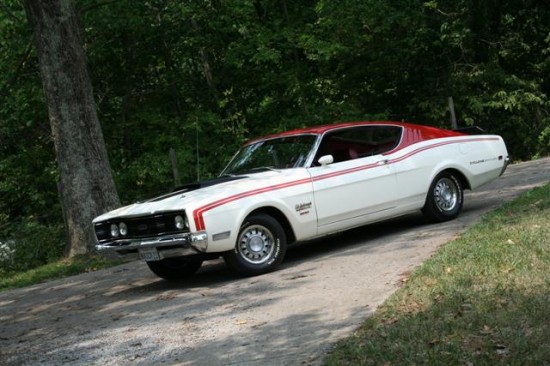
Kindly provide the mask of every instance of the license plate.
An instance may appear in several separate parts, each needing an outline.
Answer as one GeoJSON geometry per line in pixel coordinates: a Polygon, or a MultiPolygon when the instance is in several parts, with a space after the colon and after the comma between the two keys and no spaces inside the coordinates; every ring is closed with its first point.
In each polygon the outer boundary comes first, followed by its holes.
{"type": "Polygon", "coordinates": [[[146,261],[159,261],[160,257],[158,252],[156,248],[143,248],[138,250],[141,258],[146,261]]]}

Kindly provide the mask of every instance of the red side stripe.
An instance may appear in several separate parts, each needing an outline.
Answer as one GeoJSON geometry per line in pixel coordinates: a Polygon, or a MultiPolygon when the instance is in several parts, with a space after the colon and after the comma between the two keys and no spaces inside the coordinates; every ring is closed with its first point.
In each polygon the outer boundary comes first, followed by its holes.
{"type": "Polygon", "coordinates": [[[299,180],[266,187],[230,196],[211,203],[195,210],[193,214],[194,219],[197,230],[205,230],[205,225],[203,217],[204,212],[205,212],[236,200],[259,194],[281,189],[287,188],[302,184],[311,182],[311,178],[307,178],[299,180]]]}
{"type": "MultiPolygon", "coordinates": [[[[259,194],[282,189],[335,177],[374,168],[382,166],[377,163],[374,163],[322,175],[312,178],[307,178],[299,180],[266,187],[245,192],[233,195],[213,202],[197,209],[193,213],[193,217],[195,222],[196,230],[199,231],[205,230],[204,213],[208,211],[228,203],[244,198],[259,194]]],[[[399,162],[407,159],[421,152],[437,147],[459,143],[500,140],[496,138],[476,138],[467,140],[442,142],[416,149],[398,158],[390,160],[385,165],[399,162]]]]}

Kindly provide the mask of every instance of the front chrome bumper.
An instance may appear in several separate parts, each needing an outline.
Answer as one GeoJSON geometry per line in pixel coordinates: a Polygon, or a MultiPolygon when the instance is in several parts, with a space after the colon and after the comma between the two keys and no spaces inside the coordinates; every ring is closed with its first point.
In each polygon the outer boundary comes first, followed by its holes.
{"type": "Polygon", "coordinates": [[[171,234],[157,237],[134,239],[123,239],[115,240],[105,243],[97,244],[96,249],[100,255],[113,259],[140,259],[140,249],[148,249],[155,248],[158,252],[160,259],[183,256],[188,256],[205,253],[208,247],[208,236],[206,232],[193,233],[171,234]]]}

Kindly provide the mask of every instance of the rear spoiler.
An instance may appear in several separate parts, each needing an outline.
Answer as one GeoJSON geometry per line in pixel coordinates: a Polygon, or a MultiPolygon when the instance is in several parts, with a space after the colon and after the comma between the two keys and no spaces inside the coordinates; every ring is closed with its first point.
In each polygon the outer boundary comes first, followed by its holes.
{"type": "Polygon", "coordinates": [[[466,127],[455,129],[453,131],[462,133],[470,135],[479,135],[487,133],[481,127],[477,126],[469,126],[471,127],[466,127]]]}

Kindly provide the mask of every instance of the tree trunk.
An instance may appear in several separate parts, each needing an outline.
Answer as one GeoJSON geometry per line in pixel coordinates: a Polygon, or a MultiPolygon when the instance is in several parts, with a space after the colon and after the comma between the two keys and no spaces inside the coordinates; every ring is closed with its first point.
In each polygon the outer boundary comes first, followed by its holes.
{"type": "Polygon", "coordinates": [[[91,222],[94,217],[118,206],[119,202],[98,117],[87,67],[85,54],[78,21],[72,0],[24,0],[26,14],[33,31],[43,85],[55,147],[60,178],[60,196],[64,213],[68,240],[67,247],[67,255],[72,256],[85,253],[94,247],[95,237],[91,222]]]}

